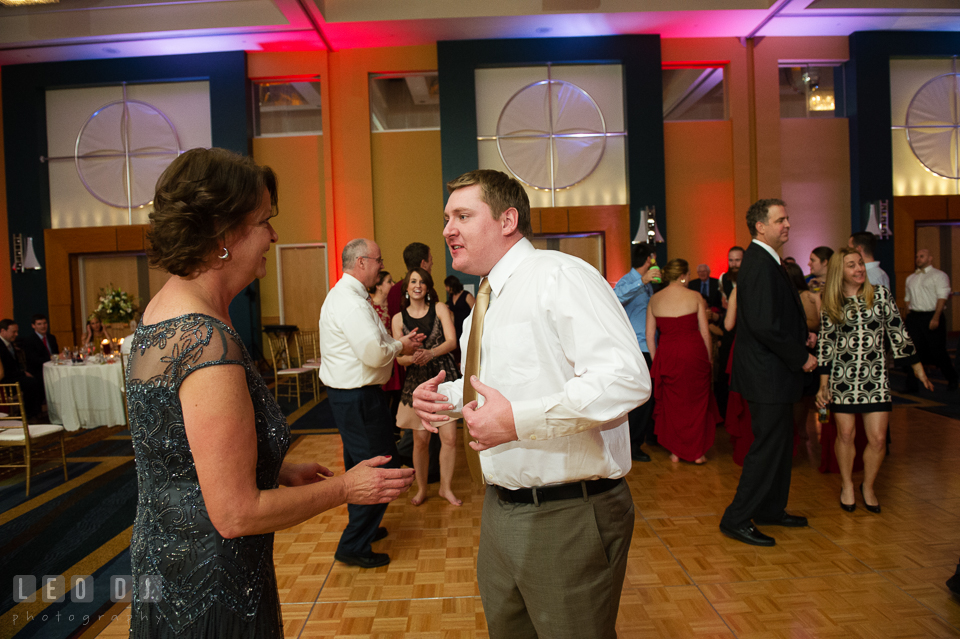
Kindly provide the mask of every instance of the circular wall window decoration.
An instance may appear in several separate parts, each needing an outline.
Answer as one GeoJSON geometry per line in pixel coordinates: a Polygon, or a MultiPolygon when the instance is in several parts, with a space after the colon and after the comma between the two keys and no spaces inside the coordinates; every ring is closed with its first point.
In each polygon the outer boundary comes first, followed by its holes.
{"type": "Polygon", "coordinates": [[[504,106],[498,119],[496,137],[499,154],[504,163],[517,178],[531,187],[544,190],[568,189],[586,178],[598,167],[604,153],[608,133],[600,107],[587,92],[570,82],[549,79],[536,82],[525,87],[512,96],[504,106]]]}
{"type": "Polygon", "coordinates": [[[93,113],[82,126],[77,137],[74,157],[79,178],[85,187],[95,198],[112,207],[130,209],[149,204],[153,198],[156,182],[162,172],[181,151],[180,144],[176,129],[168,117],[157,108],[145,102],[128,99],[124,99],[108,103],[93,113]]]}
{"type": "Polygon", "coordinates": [[[906,118],[906,129],[908,141],[913,152],[919,161],[931,172],[945,178],[960,179],[960,73],[948,73],[931,79],[921,87],[913,97],[908,107],[906,118]]]}

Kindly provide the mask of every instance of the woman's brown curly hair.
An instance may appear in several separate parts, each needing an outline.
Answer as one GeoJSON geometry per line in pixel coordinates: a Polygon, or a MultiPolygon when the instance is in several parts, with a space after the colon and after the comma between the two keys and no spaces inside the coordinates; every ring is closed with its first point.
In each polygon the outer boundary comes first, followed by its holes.
{"type": "Polygon", "coordinates": [[[239,226],[261,203],[262,192],[265,187],[270,195],[271,206],[277,211],[277,177],[271,168],[257,165],[252,159],[220,148],[197,148],[185,152],[172,162],[158,180],[147,238],[150,265],[161,268],[175,275],[185,276],[194,272],[219,249],[220,243],[227,233],[239,226]]]}

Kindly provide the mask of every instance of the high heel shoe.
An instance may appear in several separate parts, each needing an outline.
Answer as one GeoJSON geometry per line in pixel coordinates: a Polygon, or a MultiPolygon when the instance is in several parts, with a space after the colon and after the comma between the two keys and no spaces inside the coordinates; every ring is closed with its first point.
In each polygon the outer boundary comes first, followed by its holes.
{"type": "MultiPolygon", "coordinates": [[[[856,508],[856,502],[851,504],[847,504],[843,503],[841,498],[839,502],[842,509],[847,512],[854,512],[856,508]]],[[[842,489],[841,494],[842,496],[842,489]]]]}
{"type": "Polygon", "coordinates": [[[877,514],[881,513],[881,508],[879,504],[875,506],[870,506],[872,505],[867,504],[863,493],[863,483],[861,483],[860,488],[861,495],[864,499],[864,506],[869,512],[877,514]]]}

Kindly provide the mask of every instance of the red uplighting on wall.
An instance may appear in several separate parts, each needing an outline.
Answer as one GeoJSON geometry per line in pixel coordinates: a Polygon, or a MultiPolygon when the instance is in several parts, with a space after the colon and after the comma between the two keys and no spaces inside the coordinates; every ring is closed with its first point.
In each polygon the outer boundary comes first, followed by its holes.
{"type": "Polygon", "coordinates": [[[702,61],[662,62],[662,69],[693,69],[716,68],[722,68],[729,64],[730,60],[706,60],[702,61]]]}

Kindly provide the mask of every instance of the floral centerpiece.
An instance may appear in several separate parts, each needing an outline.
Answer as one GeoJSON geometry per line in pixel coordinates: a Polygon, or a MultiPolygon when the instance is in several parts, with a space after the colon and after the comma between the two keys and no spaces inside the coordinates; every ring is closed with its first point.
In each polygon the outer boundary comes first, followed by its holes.
{"type": "Polygon", "coordinates": [[[99,304],[95,311],[102,321],[110,323],[131,322],[137,309],[136,298],[119,289],[110,286],[106,289],[100,288],[99,304]]]}

